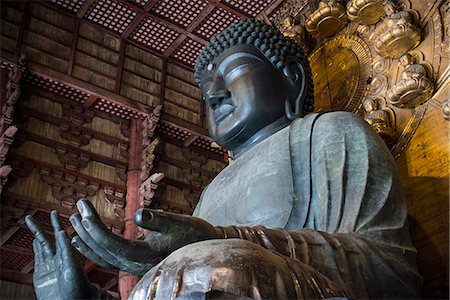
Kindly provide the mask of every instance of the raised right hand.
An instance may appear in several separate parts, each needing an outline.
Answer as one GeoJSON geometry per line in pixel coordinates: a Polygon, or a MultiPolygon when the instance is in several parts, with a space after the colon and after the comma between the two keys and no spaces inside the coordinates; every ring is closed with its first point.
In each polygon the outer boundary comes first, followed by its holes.
{"type": "Polygon", "coordinates": [[[30,216],[25,217],[25,223],[33,234],[35,238],[33,241],[33,249],[35,256],[35,263],[33,277],[33,283],[35,290],[37,300],[58,299],[70,300],[75,299],[98,299],[100,292],[88,280],[84,271],[83,267],[76,257],[76,252],[71,246],[67,235],[60,223],[57,211],[51,211],[51,221],[54,231],[56,247],[53,246],[52,242],[34,219],[30,216]]]}

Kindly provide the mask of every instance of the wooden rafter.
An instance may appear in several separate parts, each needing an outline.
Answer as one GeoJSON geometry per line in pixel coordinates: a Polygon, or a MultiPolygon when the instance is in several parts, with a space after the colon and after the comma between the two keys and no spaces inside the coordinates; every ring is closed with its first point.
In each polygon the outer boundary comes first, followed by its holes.
{"type": "Polygon", "coordinates": [[[79,31],[80,21],[81,20],[77,19],[75,29],[72,38],[71,50],[70,50],[68,67],[67,70],[67,75],[71,76],[73,69],[73,67],[75,59],[75,55],[78,42],[78,35],[79,31]]]}
{"type": "Polygon", "coordinates": [[[84,16],[87,12],[91,6],[95,1],[96,0],[85,0],[81,7],[80,8],[77,13],[77,17],[81,19],[81,18],[85,17],[84,16]]]}
{"type": "Polygon", "coordinates": [[[94,95],[90,95],[88,99],[83,103],[83,108],[85,109],[89,109],[99,98],[98,96],[94,95]]]}

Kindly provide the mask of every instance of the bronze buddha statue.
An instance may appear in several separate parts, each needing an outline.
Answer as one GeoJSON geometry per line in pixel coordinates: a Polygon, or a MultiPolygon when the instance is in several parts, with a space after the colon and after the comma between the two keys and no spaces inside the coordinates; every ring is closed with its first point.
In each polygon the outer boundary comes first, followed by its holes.
{"type": "MultiPolygon", "coordinates": [[[[212,39],[197,60],[195,77],[203,92],[210,134],[216,142],[233,153],[234,162],[222,171],[205,189],[193,216],[189,216],[144,209],[137,211],[135,219],[138,225],[154,232],[141,241],[128,241],[107,231],[89,200],[80,200],[77,204],[80,214],[71,215],[71,221],[78,235],[73,238],[72,244],[87,257],[101,266],[120,269],[144,276],[133,290],[130,299],[294,299],[344,297],[355,298],[414,298],[420,295],[421,279],[415,268],[415,250],[410,242],[404,198],[393,158],[382,141],[365,121],[347,112],[313,113],[313,86],[308,62],[300,48],[292,41],[273,28],[259,21],[245,20],[233,25],[212,39]]],[[[60,298],[96,298],[108,296],[89,283],[80,268],[69,268],[68,264],[76,265],[74,253],[54,211],[52,216],[57,242],[56,253],[32,217],[26,217],[26,223],[35,235],[36,268],[34,276],[36,293],[39,299],[60,298]]]]}

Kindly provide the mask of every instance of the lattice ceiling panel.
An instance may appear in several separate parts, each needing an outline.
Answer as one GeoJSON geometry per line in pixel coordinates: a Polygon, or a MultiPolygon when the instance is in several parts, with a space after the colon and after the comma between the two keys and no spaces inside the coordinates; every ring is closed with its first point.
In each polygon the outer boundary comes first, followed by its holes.
{"type": "Polygon", "coordinates": [[[171,57],[184,63],[191,66],[194,66],[195,62],[195,61],[201,50],[203,46],[203,45],[189,38],[187,38],[174,52],[171,56],[171,57]]]}
{"type": "Polygon", "coordinates": [[[132,110],[133,109],[123,107],[108,100],[102,99],[100,99],[95,103],[94,108],[111,115],[113,115],[120,118],[128,120],[132,118],[137,118],[144,119],[146,116],[146,114],[132,110]]]}
{"type": "Polygon", "coordinates": [[[133,2],[142,7],[143,7],[150,1],[148,0],[134,0],[130,2],[133,2]]]}
{"type": "MultiPolygon", "coordinates": [[[[8,250],[4,249],[0,249],[0,255],[1,259],[0,260],[2,269],[5,269],[17,271],[21,271],[27,264],[33,260],[33,255],[30,253],[29,255],[8,250]]],[[[31,252],[31,247],[30,250],[31,252]]]]}
{"type": "Polygon", "coordinates": [[[32,74],[28,72],[24,72],[24,82],[41,89],[57,94],[66,98],[74,100],[83,103],[87,100],[90,95],[88,93],[81,91],[75,89],[60,83],[56,81],[52,80],[32,74]]]}
{"type": "Polygon", "coordinates": [[[225,0],[225,4],[226,3],[237,10],[238,10],[252,17],[255,17],[269,5],[274,0],[225,0]]]}
{"type": "Polygon", "coordinates": [[[6,243],[6,245],[11,246],[11,245],[19,247],[28,249],[32,250],[32,242],[34,238],[32,234],[29,230],[24,228],[20,228],[6,243]]]}
{"type": "Polygon", "coordinates": [[[200,35],[208,39],[209,39],[216,34],[222,31],[234,22],[239,20],[239,17],[227,11],[220,8],[216,8],[213,12],[210,13],[207,17],[198,27],[195,31],[195,33],[200,35]]]}
{"type": "Polygon", "coordinates": [[[167,27],[153,20],[154,19],[145,18],[139,25],[133,33],[131,37],[134,40],[151,48],[160,52],[164,52],[179,35],[178,33],[167,27]]]}
{"type": "Polygon", "coordinates": [[[152,10],[152,12],[168,20],[185,28],[189,26],[189,25],[201,11],[208,3],[208,1],[202,0],[191,1],[181,0],[160,0],[156,6],[152,10]]]}
{"type": "Polygon", "coordinates": [[[65,9],[71,12],[76,13],[77,13],[85,1],[86,0],[52,0],[50,1],[65,9]]]}
{"type": "Polygon", "coordinates": [[[163,136],[164,135],[168,136],[172,138],[177,139],[183,142],[187,140],[192,134],[189,132],[176,127],[170,126],[164,123],[159,123],[160,132],[163,136]]]}
{"type": "Polygon", "coordinates": [[[109,0],[100,0],[90,7],[85,17],[86,18],[91,21],[121,34],[122,34],[132,21],[137,15],[137,12],[127,7],[122,4],[115,1],[109,0]]]}

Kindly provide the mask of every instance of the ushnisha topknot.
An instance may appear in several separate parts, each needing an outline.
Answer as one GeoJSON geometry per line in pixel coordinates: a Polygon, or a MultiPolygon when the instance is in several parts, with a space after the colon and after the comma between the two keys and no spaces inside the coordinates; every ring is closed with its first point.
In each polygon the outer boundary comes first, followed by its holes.
{"type": "Polygon", "coordinates": [[[313,112],[314,106],[314,95],[312,77],[308,61],[302,49],[291,39],[285,36],[277,29],[259,20],[249,19],[245,19],[234,23],[223,31],[212,37],[209,43],[202,50],[196,61],[194,77],[198,85],[200,85],[200,76],[203,69],[209,65],[211,61],[217,57],[227,49],[235,45],[248,44],[253,45],[259,49],[272,63],[277,68],[282,71],[285,66],[285,61],[288,56],[294,56],[300,59],[305,67],[306,76],[309,81],[307,94],[303,109],[305,113],[313,112]]]}

